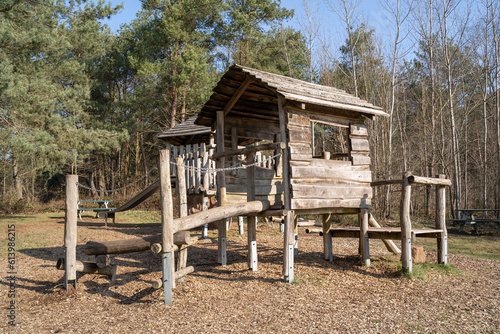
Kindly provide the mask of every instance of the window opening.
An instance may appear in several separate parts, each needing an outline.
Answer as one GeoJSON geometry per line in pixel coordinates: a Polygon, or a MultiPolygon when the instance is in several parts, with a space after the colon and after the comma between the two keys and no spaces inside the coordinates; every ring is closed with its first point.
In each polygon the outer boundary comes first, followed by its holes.
{"type": "Polygon", "coordinates": [[[323,158],[323,152],[330,152],[330,159],[335,160],[341,160],[348,161],[348,140],[349,138],[348,127],[315,121],[311,121],[312,137],[312,146],[313,158],[323,158]]]}

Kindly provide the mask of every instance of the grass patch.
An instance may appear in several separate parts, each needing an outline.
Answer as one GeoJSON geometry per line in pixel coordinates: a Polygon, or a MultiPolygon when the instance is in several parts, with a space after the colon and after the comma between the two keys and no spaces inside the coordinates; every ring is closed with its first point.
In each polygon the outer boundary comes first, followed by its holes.
{"type": "Polygon", "coordinates": [[[295,277],[291,283],[292,284],[297,286],[300,285],[304,284],[304,281],[300,278],[297,277],[296,279],[295,277]]]}
{"type": "MultiPolygon", "coordinates": [[[[481,235],[477,236],[471,235],[462,235],[448,234],[448,252],[452,254],[462,255],[482,258],[500,260],[500,237],[496,236],[489,236],[481,235]]],[[[420,245],[427,249],[435,249],[436,245],[436,241],[434,239],[418,238],[414,245],[420,245]]]]}
{"type": "Polygon", "coordinates": [[[412,267],[412,272],[410,273],[406,270],[400,269],[401,274],[411,279],[419,279],[425,281],[427,281],[430,275],[436,274],[443,275],[464,275],[461,271],[457,269],[451,264],[444,265],[432,263],[414,263],[412,267]]]}
{"type": "Polygon", "coordinates": [[[457,269],[451,264],[444,265],[433,263],[413,263],[412,268],[412,273],[409,273],[405,270],[403,270],[401,262],[393,255],[389,255],[382,257],[373,259],[372,266],[386,272],[393,272],[397,276],[404,276],[410,279],[419,279],[425,281],[432,275],[464,275],[461,271],[457,269]]]}

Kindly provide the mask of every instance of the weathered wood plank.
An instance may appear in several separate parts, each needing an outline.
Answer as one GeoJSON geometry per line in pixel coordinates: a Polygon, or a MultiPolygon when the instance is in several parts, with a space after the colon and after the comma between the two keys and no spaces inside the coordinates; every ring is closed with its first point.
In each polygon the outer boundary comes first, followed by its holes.
{"type": "MultiPolygon", "coordinates": [[[[315,167],[325,167],[337,170],[368,170],[365,168],[353,167],[350,161],[333,160],[329,160],[316,158],[312,159],[312,158],[306,163],[310,166],[315,167]]],[[[306,165],[304,162],[290,162],[291,166],[304,166],[306,165]]]]}
{"type": "Polygon", "coordinates": [[[408,178],[409,183],[414,184],[430,185],[451,186],[452,184],[451,180],[438,178],[425,177],[410,175],[408,178]]]}
{"type": "Polygon", "coordinates": [[[258,130],[258,131],[272,134],[276,134],[279,130],[279,122],[273,122],[261,120],[257,120],[253,118],[237,117],[233,117],[229,115],[225,118],[225,122],[227,126],[236,127],[240,129],[244,129],[252,131],[258,130]]]}
{"type": "Polygon", "coordinates": [[[291,201],[292,210],[296,210],[320,208],[371,208],[371,199],[308,199],[297,199],[293,198],[291,201]]]}
{"type": "Polygon", "coordinates": [[[310,155],[310,159],[312,159],[312,150],[310,146],[290,146],[290,152],[291,154],[295,154],[310,155]]]}
{"type": "MultiPolygon", "coordinates": [[[[268,180],[273,179],[282,180],[282,178],[276,177],[275,173],[276,172],[272,169],[261,167],[256,167],[255,176],[256,174],[256,179],[263,180],[268,180]]],[[[247,179],[246,178],[246,169],[239,169],[238,172],[237,178],[247,179]]]]}
{"type": "Polygon", "coordinates": [[[309,127],[310,125],[310,117],[306,115],[294,113],[293,112],[289,112],[287,113],[288,119],[288,124],[291,125],[301,126],[305,127],[309,127]]]}
{"type": "Polygon", "coordinates": [[[371,164],[371,160],[370,156],[366,155],[356,154],[352,154],[351,156],[352,160],[352,164],[357,166],[358,165],[369,165],[371,164]]]}
{"type": "Polygon", "coordinates": [[[272,143],[253,146],[246,147],[241,149],[226,151],[216,153],[212,155],[212,159],[217,159],[230,156],[242,154],[248,154],[248,153],[266,150],[284,149],[285,147],[285,143],[281,142],[277,142],[279,143],[272,143]]]}
{"type": "Polygon", "coordinates": [[[291,153],[290,156],[290,160],[293,161],[306,161],[312,158],[312,154],[305,154],[291,153]]]}
{"type": "Polygon", "coordinates": [[[368,139],[362,138],[350,138],[351,144],[351,149],[354,151],[364,151],[369,152],[370,148],[369,147],[369,143],[368,139]]]}
{"type": "Polygon", "coordinates": [[[338,186],[334,186],[328,185],[326,186],[314,184],[292,184],[292,188],[293,198],[296,199],[304,198],[305,199],[309,198],[328,199],[353,199],[372,198],[372,187],[360,187],[350,186],[346,187],[338,186]]]}
{"type": "Polygon", "coordinates": [[[361,124],[357,123],[359,124],[351,124],[350,127],[350,134],[356,136],[368,136],[368,130],[366,125],[365,124],[361,124]]]}
{"type": "MultiPolygon", "coordinates": [[[[255,195],[267,195],[282,194],[284,190],[281,182],[273,183],[265,182],[265,180],[256,180],[255,191],[255,195]]],[[[246,178],[245,183],[241,182],[235,183],[227,182],[227,193],[245,193],[247,185],[246,184],[246,178]]]]}
{"type": "Polygon", "coordinates": [[[289,141],[291,142],[310,143],[311,143],[311,132],[309,131],[297,130],[293,129],[289,129],[289,141]]]}
{"type": "Polygon", "coordinates": [[[327,179],[348,180],[364,182],[371,182],[371,171],[367,170],[339,170],[331,168],[323,167],[299,166],[291,166],[291,176],[293,179],[300,178],[322,178],[327,179]]]}

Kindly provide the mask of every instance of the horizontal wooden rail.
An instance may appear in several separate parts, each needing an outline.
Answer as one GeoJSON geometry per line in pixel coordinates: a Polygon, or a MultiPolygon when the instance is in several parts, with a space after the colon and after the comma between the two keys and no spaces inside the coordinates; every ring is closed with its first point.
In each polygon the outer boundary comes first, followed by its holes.
{"type": "MultiPolygon", "coordinates": [[[[407,178],[410,184],[433,185],[450,186],[452,185],[451,180],[447,179],[439,178],[426,177],[414,176],[412,175],[407,178]]],[[[382,186],[389,185],[402,184],[401,178],[396,180],[386,180],[374,181],[369,184],[372,186],[382,186]]]]}
{"type": "Polygon", "coordinates": [[[402,182],[402,180],[400,179],[398,180],[386,180],[374,181],[369,184],[372,186],[381,186],[390,185],[401,184],[402,182]]]}
{"type": "Polygon", "coordinates": [[[216,159],[233,156],[235,155],[246,154],[254,152],[269,150],[284,149],[286,145],[282,142],[278,142],[276,143],[272,143],[253,146],[248,146],[246,147],[241,149],[225,151],[213,154],[210,159],[216,159]]]}
{"type": "Polygon", "coordinates": [[[408,179],[409,183],[413,184],[432,185],[450,186],[452,185],[451,180],[443,178],[439,178],[423,177],[410,175],[408,179]]]}

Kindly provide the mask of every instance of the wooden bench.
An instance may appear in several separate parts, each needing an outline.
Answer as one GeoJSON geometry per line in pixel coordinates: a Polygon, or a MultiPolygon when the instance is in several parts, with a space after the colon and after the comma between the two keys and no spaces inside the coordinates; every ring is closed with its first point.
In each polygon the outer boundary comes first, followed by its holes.
{"type": "Polygon", "coordinates": [[[108,207],[108,204],[113,201],[111,200],[82,200],[77,202],[77,210],[80,221],[82,218],[81,213],[87,211],[91,211],[96,212],[96,218],[105,218],[105,224],[107,227],[107,219],[108,217],[113,219],[113,225],[115,222],[115,217],[114,213],[109,213],[109,211],[116,209],[108,207]],[[88,208],[81,208],[80,205],[82,203],[94,203],[99,205],[99,207],[88,208]]]}
{"type": "Polygon", "coordinates": [[[475,218],[476,213],[484,212],[482,213],[491,212],[499,212],[500,209],[460,209],[456,210],[459,214],[461,213],[462,218],[453,219],[449,219],[450,222],[457,222],[461,224],[458,232],[463,232],[464,226],[467,225],[472,225],[474,229],[475,233],[477,233],[477,227],[476,223],[491,222],[500,223],[500,219],[490,218],[475,218]]]}

